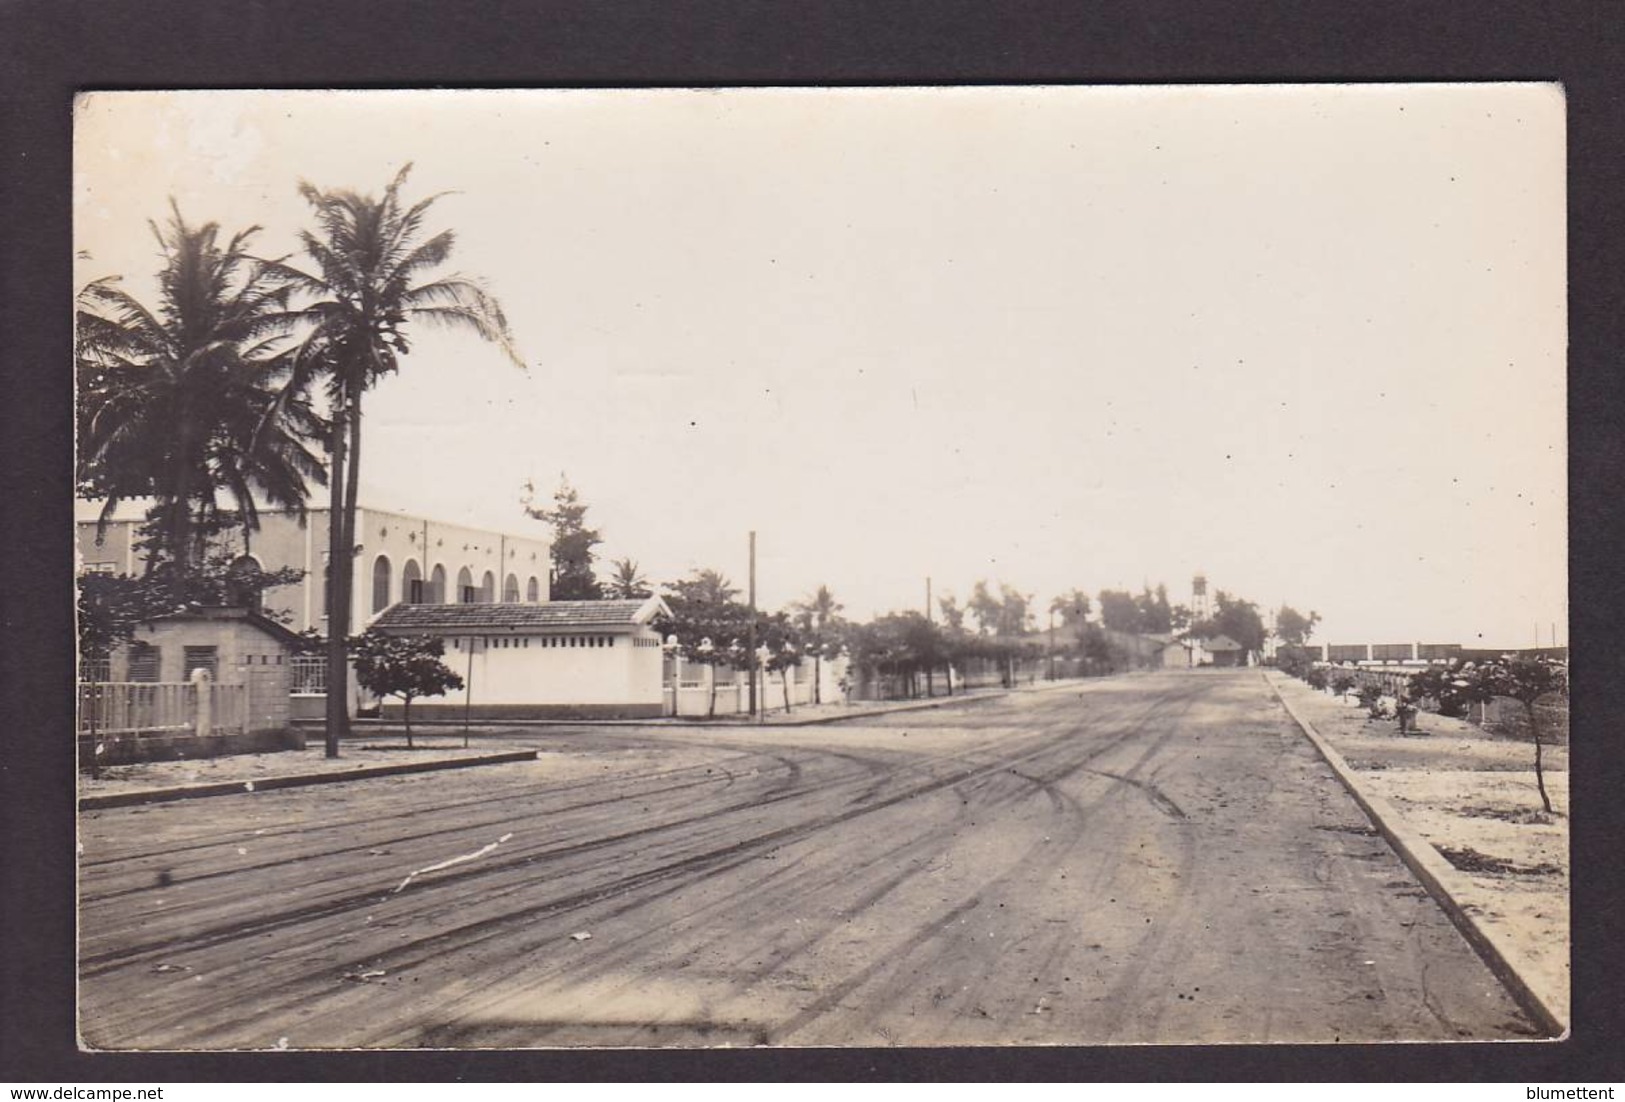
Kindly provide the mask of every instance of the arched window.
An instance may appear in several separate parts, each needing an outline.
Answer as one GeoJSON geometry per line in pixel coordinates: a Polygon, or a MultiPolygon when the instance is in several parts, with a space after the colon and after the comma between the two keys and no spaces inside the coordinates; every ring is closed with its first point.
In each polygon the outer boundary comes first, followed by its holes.
{"type": "Polygon", "coordinates": [[[228,565],[228,598],[231,604],[257,612],[261,610],[262,588],[255,583],[257,576],[263,572],[261,564],[251,555],[242,555],[228,565]]]}
{"type": "Polygon", "coordinates": [[[495,584],[495,578],[492,572],[488,570],[483,574],[480,590],[480,603],[494,603],[496,598],[495,584]]]}
{"type": "Polygon", "coordinates": [[[379,613],[389,605],[392,583],[390,562],[386,556],[380,555],[374,561],[373,576],[372,613],[379,613]]]}
{"type": "Polygon", "coordinates": [[[402,582],[402,600],[407,603],[416,604],[424,602],[423,583],[420,568],[414,559],[409,559],[403,569],[402,582]]]}
{"type": "Polygon", "coordinates": [[[430,603],[441,604],[446,603],[446,572],[443,566],[437,564],[432,571],[430,581],[427,599],[430,603]]]}
{"type": "Polygon", "coordinates": [[[508,574],[505,580],[503,590],[503,603],[517,603],[519,599],[519,585],[516,575],[508,574]]]}
{"type": "Polygon", "coordinates": [[[459,572],[457,584],[457,603],[469,604],[477,602],[477,595],[470,570],[466,567],[462,567],[459,572]]]}
{"type": "Polygon", "coordinates": [[[539,601],[539,582],[536,576],[531,576],[528,580],[526,588],[526,599],[528,602],[535,603],[539,601]]]}

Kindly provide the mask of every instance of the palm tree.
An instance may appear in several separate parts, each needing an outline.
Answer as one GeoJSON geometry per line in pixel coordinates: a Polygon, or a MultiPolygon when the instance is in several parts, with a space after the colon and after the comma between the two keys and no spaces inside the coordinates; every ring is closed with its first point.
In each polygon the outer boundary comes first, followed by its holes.
{"type": "Polygon", "coordinates": [[[338,689],[348,683],[346,653],[359,476],[363,393],[384,376],[397,371],[399,358],[411,351],[405,331],[414,322],[464,331],[496,344],[515,364],[519,363],[500,305],[475,282],[462,276],[429,277],[451,254],[455,235],[446,230],[423,239],[425,216],[437,195],[406,206],[399,193],[412,166],[406,165],[378,198],[343,189],[325,191],[303,182],[298,189],[313,210],[317,229],[300,233],[301,245],[316,269],[310,273],[287,264],[273,264],[269,270],[300,296],[301,304],[289,317],[305,329],[296,358],[300,383],[323,380],[332,421],[329,451],[332,476],[329,549],[327,757],[338,757],[338,740],[349,730],[345,694],[338,689]]]}
{"type": "Polygon", "coordinates": [[[647,579],[642,573],[636,561],[628,558],[613,560],[614,574],[605,588],[612,598],[627,599],[646,598],[653,595],[647,579]]]}
{"type": "Polygon", "coordinates": [[[837,601],[827,585],[820,584],[811,596],[791,604],[795,614],[795,622],[806,640],[807,648],[814,656],[814,704],[821,704],[821,662],[825,646],[834,641],[833,629],[844,606],[837,601]]]}
{"type": "Polygon", "coordinates": [[[258,526],[256,501],[302,510],[309,483],[326,480],[321,458],[306,445],[320,437],[324,423],[291,386],[290,363],[277,350],[288,292],[246,250],[255,228],[235,235],[222,245],[217,224],[189,225],[175,206],[167,227],[152,226],[163,258],[157,305],[150,309],[110,278],[93,281],[78,295],[76,329],[78,488],[83,496],[104,498],[103,520],[123,499],[153,497],[154,553],[148,557],[148,571],[163,565],[185,578],[198,569],[208,534],[221,526],[221,493],[232,501],[246,531],[258,526]]]}

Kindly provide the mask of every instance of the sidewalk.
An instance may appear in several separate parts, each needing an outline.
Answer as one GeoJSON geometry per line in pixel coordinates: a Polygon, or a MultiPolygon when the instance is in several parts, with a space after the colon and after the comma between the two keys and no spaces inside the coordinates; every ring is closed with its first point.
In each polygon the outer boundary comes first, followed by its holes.
{"type": "Polygon", "coordinates": [[[1569,876],[1567,747],[1545,745],[1545,782],[1557,815],[1545,815],[1535,784],[1531,743],[1489,735],[1465,722],[1425,712],[1418,715],[1420,734],[1401,737],[1393,720],[1368,720],[1363,709],[1271,670],[1265,674],[1286,707],[1399,855],[1526,1009],[1555,1033],[1568,1028],[1570,992],[1569,876]]]}
{"type": "Polygon", "coordinates": [[[188,760],[142,762],[104,768],[99,778],[80,773],[78,785],[78,807],[87,810],[284,788],[537,759],[537,750],[489,739],[502,733],[500,728],[477,728],[470,748],[463,748],[461,735],[414,732],[414,749],[406,750],[404,735],[379,731],[378,736],[345,740],[340,758],[326,758],[324,744],[318,739],[305,749],[188,760]]]}

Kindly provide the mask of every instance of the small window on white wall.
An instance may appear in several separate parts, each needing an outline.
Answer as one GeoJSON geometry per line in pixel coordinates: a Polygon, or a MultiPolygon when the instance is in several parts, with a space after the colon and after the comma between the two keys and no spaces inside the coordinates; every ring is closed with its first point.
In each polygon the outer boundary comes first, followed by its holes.
{"type": "Polygon", "coordinates": [[[137,641],[130,644],[127,675],[128,681],[150,683],[159,681],[161,658],[160,648],[149,643],[137,641]]]}
{"type": "Polygon", "coordinates": [[[372,608],[373,613],[380,612],[390,604],[391,582],[391,564],[386,556],[380,555],[375,561],[373,572],[373,585],[372,608]]]}
{"type": "Polygon", "coordinates": [[[213,680],[218,678],[218,651],[216,646],[195,646],[189,645],[184,647],[183,680],[190,680],[192,673],[199,668],[206,669],[213,680]]]}

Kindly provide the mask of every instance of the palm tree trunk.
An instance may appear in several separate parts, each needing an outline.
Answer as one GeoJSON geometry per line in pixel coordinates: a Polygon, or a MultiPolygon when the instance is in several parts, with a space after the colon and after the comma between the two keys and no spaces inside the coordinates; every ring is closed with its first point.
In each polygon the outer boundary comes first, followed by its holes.
{"type": "Polygon", "coordinates": [[[412,732],[410,724],[410,705],[412,697],[409,695],[403,697],[403,720],[408,750],[414,748],[412,732]]]}
{"type": "Polygon", "coordinates": [[[346,620],[347,626],[350,607],[348,599],[353,588],[353,564],[356,542],[356,524],[358,508],[361,431],[361,394],[359,390],[352,396],[349,413],[349,448],[344,523],[346,578],[346,620]]]}
{"type": "Polygon", "coordinates": [[[341,408],[334,418],[331,442],[329,545],[326,584],[328,627],[325,708],[326,728],[325,757],[339,758],[339,742],[348,732],[347,687],[348,677],[346,644],[348,633],[348,592],[343,519],[346,509],[345,445],[348,428],[341,398],[341,408]]]}

